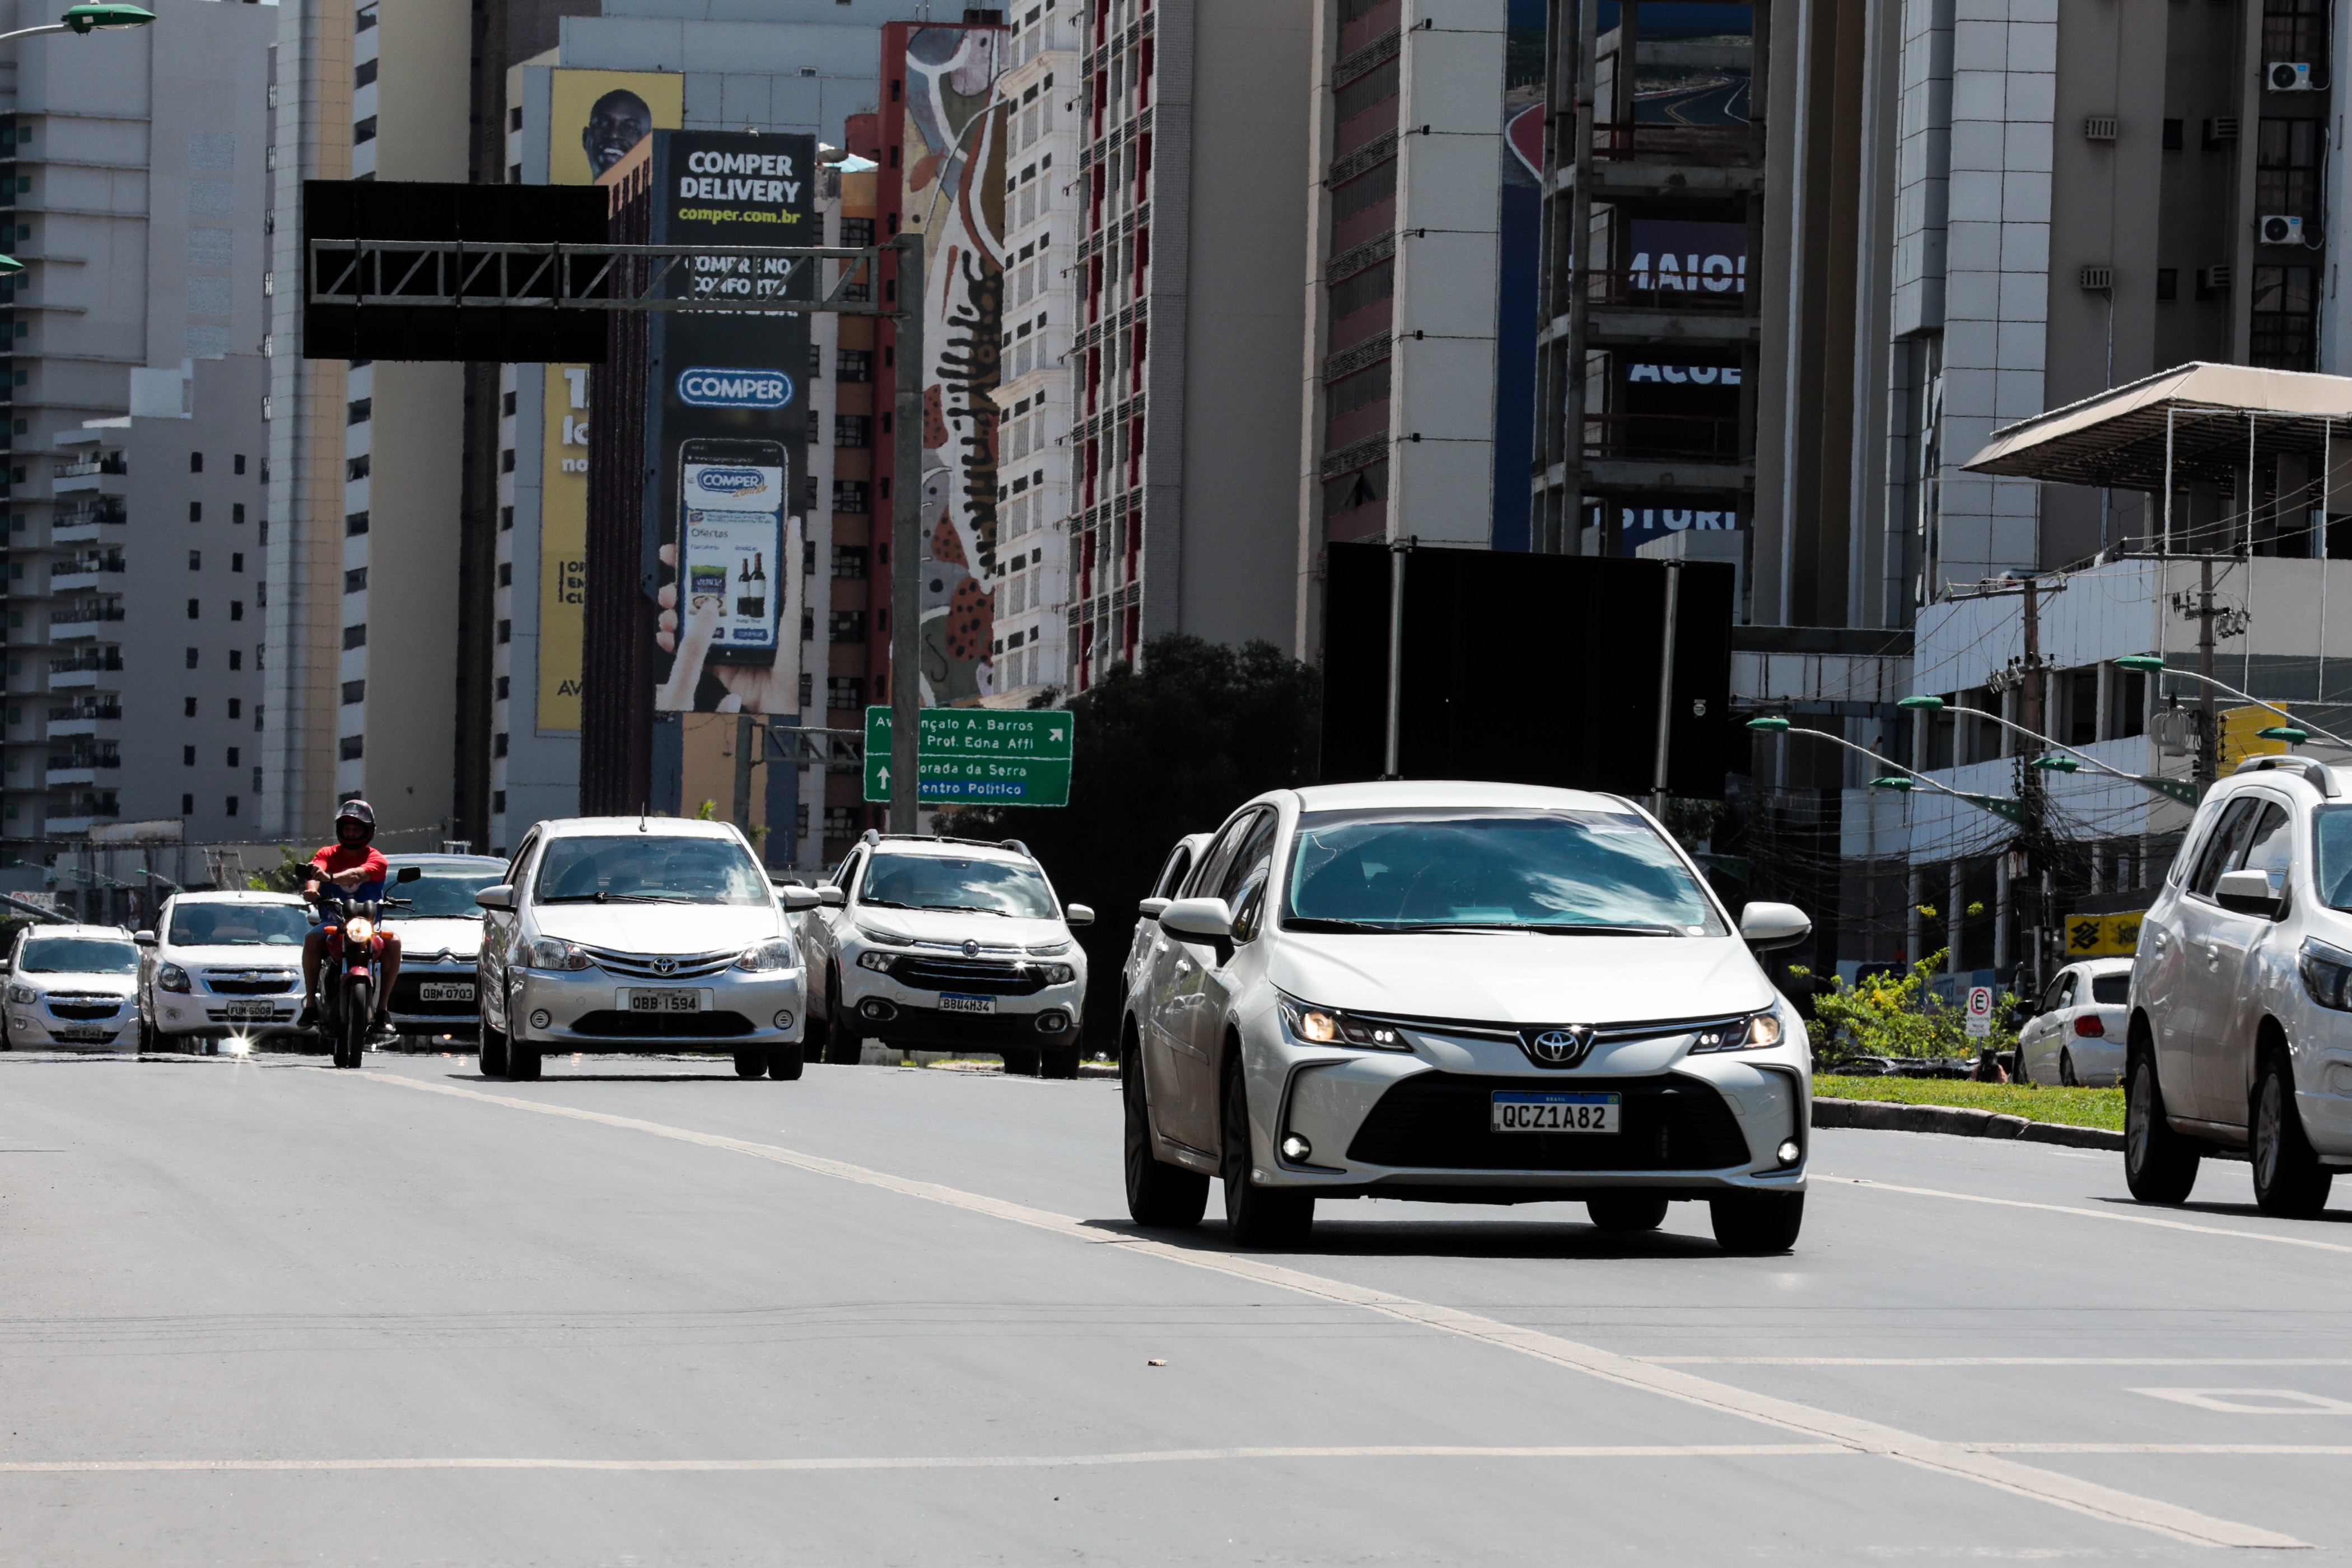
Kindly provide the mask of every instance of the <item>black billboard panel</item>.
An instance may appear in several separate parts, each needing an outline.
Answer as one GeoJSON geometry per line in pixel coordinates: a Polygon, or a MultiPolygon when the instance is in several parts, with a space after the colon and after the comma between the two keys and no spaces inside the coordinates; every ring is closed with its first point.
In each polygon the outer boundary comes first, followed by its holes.
{"type": "MultiPolygon", "coordinates": [[[[1684,798],[1721,799],[1730,755],[1729,658],[1736,574],[1730,564],[1523,553],[1419,547],[1405,552],[1399,771],[1403,778],[1484,780],[1648,795],[1654,784],[1667,573],[1680,570],[1667,791],[1684,798]]],[[[1325,783],[1375,779],[1383,774],[1388,700],[1391,550],[1383,543],[1335,543],[1328,547],[1321,759],[1325,783]]]]}
{"type": "MultiPolygon", "coordinates": [[[[303,182],[303,353],[310,358],[598,363],[605,359],[607,312],[600,309],[432,305],[339,304],[320,296],[308,250],[312,238],[411,239],[495,243],[606,244],[608,193],[604,187],[365,181],[303,182]]],[[[438,293],[447,287],[444,269],[389,261],[344,282],[368,293],[438,293]]],[[[331,259],[330,283],[343,274],[331,259]]]]}

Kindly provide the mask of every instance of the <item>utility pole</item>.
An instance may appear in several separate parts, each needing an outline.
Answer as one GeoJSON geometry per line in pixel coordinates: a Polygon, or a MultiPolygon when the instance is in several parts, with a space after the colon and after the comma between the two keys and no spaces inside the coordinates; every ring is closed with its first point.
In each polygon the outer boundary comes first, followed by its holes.
{"type": "Polygon", "coordinates": [[[2199,643],[2200,672],[2206,679],[2200,684],[2199,737],[2195,763],[2195,777],[2200,795],[2218,779],[2218,721],[2212,684],[2215,659],[2212,559],[2209,554],[2200,561],[2200,605],[2196,613],[2200,625],[2199,643]]]}
{"type": "MultiPolygon", "coordinates": [[[[2032,933],[2031,941],[2021,945],[2021,957],[2037,993],[2042,979],[2043,931],[2050,922],[2044,902],[2038,895],[2046,876],[2047,800],[2046,783],[2032,759],[2020,752],[2016,770],[2019,796],[2023,808],[2022,844],[2025,850],[2026,887],[2021,889],[2011,879],[2011,911],[2023,908],[2032,913],[2019,923],[2032,933]]],[[[2021,583],[2024,727],[2037,734],[2047,733],[2044,678],[2039,636],[2039,581],[2030,574],[2021,583]]]]}
{"type": "Polygon", "coordinates": [[[922,531],[922,468],[926,361],[924,342],[925,260],[922,234],[909,232],[898,237],[894,356],[893,502],[890,541],[890,698],[893,727],[888,831],[912,835],[918,830],[922,531]]]}

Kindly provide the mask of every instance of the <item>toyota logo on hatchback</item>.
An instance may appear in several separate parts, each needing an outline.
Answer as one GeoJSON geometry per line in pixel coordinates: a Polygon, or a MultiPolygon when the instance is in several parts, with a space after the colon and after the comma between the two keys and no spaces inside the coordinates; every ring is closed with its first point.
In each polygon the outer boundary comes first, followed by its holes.
{"type": "Polygon", "coordinates": [[[1591,1046],[1593,1031],[1590,1025],[1572,1025],[1549,1028],[1526,1030],[1520,1034],[1523,1050],[1536,1065],[1543,1067],[1570,1067],[1581,1060],[1591,1046]]]}
{"type": "Polygon", "coordinates": [[[673,973],[677,966],[676,958],[663,957],[654,961],[653,967],[657,973],[667,975],[673,973]]]}

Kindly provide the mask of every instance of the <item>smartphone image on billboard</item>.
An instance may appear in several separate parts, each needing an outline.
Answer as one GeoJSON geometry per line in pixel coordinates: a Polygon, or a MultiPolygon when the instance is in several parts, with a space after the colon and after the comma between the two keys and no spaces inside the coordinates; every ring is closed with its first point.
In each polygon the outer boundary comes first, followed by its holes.
{"type": "Polygon", "coordinates": [[[789,480],[785,450],[777,441],[689,439],[679,448],[679,575],[682,620],[714,615],[717,622],[708,658],[712,664],[770,665],[775,661],[783,595],[782,521],[789,480]]]}

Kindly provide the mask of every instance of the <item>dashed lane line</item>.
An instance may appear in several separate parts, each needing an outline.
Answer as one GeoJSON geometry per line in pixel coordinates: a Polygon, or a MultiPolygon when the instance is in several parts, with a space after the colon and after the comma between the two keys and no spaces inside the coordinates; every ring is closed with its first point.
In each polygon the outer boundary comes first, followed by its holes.
{"type": "Polygon", "coordinates": [[[2053,1213],[2116,1223],[2129,1224],[2343,1254],[2352,1254],[2352,1246],[2268,1232],[2196,1224],[2142,1213],[2116,1212],[1893,1184],[1867,1178],[1830,1176],[1815,1173],[1811,1179],[1816,1182],[1832,1182],[1891,1193],[2053,1213]]]}
{"type": "Polygon", "coordinates": [[[2311,1544],[2262,1527],[2212,1517],[2162,1500],[2139,1496],[1874,1422],[1747,1390],[1497,1320],[1241,1256],[1181,1247],[1091,1226],[1072,1217],[937,1184],[909,1179],[773,1145],[643,1120],[364,1070],[355,1076],[373,1083],[619,1129],[750,1156],[813,1173],[1040,1229],[1082,1243],[1115,1248],[1363,1310],[1496,1346],[1622,1385],[1734,1415],[2116,1523],[2210,1547],[2305,1548],[2311,1544]]]}
{"type": "Polygon", "coordinates": [[[1745,1356],[1732,1355],[1642,1355],[1633,1359],[1662,1365],[1724,1365],[1855,1367],[1958,1368],[2012,1366],[2041,1367],[2352,1367],[2352,1358],[2078,1357],[2031,1357],[2023,1356],[1947,1357],[1745,1356]]]}

